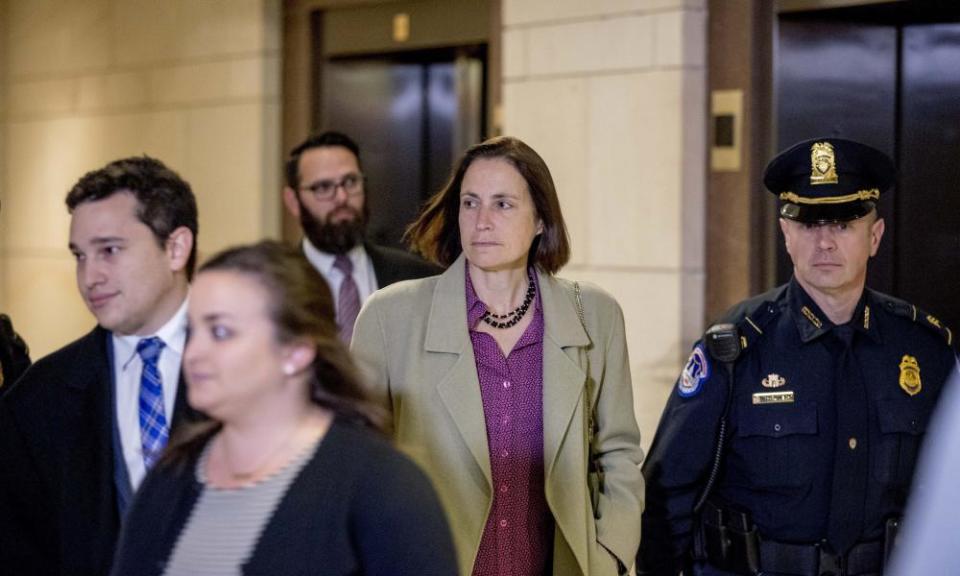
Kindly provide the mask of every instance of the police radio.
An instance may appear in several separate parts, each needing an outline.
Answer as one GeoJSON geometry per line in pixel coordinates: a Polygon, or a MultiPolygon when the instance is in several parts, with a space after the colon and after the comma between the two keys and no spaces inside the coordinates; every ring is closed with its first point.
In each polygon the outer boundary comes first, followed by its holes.
{"type": "Polygon", "coordinates": [[[705,334],[704,338],[705,344],[710,354],[714,359],[727,365],[728,369],[732,369],[732,365],[740,355],[741,347],[739,333],[735,325],[728,323],[716,324],[710,327],[705,334]]]}
{"type": "Polygon", "coordinates": [[[727,420],[733,396],[734,365],[742,350],[739,332],[736,326],[730,323],[722,323],[711,326],[706,332],[703,339],[706,347],[711,357],[725,366],[727,377],[727,395],[719,426],[712,467],[706,484],[694,507],[694,514],[698,513],[708,498],[718,475],[726,439],[727,420]]]}

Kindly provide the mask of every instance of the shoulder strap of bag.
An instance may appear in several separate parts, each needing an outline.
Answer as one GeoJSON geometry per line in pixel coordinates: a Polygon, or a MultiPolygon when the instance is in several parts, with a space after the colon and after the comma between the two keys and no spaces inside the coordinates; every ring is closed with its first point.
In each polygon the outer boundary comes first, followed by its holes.
{"type": "MultiPolygon", "coordinates": [[[[583,354],[587,376],[585,384],[585,390],[590,414],[589,419],[589,432],[591,444],[591,450],[595,428],[595,400],[593,392],[593,381],[590,374],[590,362],[589,355],[585,349],[583,354]]],[[[578,317],[585,332],[592,343],[592,339],[586,325],[584,310],[579,282],[574,282],[574,291],[578,317]]]]}

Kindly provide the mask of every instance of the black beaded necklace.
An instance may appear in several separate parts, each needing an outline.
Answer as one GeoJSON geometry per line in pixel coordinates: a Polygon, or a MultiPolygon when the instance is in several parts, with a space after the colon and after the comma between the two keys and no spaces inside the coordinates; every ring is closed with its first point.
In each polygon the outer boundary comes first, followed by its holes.
{"type": "Polygon", "coordinates": [[[497,329],[506,329],[515,326],[525,315],[533,301],[536,294],[536,287],[532,276],[529,276],[528,290],[523,301],[518,307],[513,310],[501,315],[495,314],[488,310],[485,311],[481,318],[487,325],[497,329]]]}

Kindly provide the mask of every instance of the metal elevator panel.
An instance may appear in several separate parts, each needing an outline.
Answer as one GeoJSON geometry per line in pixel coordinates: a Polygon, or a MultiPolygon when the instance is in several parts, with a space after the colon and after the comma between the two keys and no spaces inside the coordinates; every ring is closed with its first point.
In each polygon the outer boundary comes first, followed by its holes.
{"type": "Polygon", "coordinates": [[[399,223],[411,221],[416,212],[416,201],[420,196],[420,159],[422,155],[423,99],[424,70],[421,65],[371,61],[333,63],[324,67],[322,114],[325,129],[339,130],[351,136],[360,146],[362,167],[367,177],[366,200],[370,209],[369,236],[374,242],[396,243],[397,238],[389,238],[399,223]]]}
{"type": "Polygon", "coordinates": [[[907,295],[919,305],[939,316],[955,331],[960,330],[960,230],[960,23],[907,26],[903,29],[902,54],[902,95],[899,166],[899,186],[904,192],[897,199],[897,293],[907,295]]]}
{"type": "Polygon", "coordinates": [[[392,57],[340,59],[327,61],[322,67],[321,128],[340,130],[354,138],[360,146],[363,168],[368,178],[367,195],[371,217],[367,235],[375,242],[399,247],[404,229],[415,217],[423,201],[443,186],[455,161],[467,147],[480,139],[483,122],[483,61],[478,58],[429,53],[414,57],[407,55],[401,60],[392,57]]]}

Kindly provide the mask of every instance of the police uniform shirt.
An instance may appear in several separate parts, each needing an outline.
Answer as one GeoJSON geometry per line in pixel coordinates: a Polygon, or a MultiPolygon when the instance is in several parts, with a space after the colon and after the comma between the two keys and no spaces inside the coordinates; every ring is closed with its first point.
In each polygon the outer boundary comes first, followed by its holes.
{"type": "MultiPolygon", "coordinates": [[[[835,327],[794,279],[789,284],[742,304],[732,312],[730,320],[738,326],[744,348],[736,362],[727,446],[712,500],[749,513],[763,539],[812,544],[830,538],[853,517],[854,542],[882,539],[886,518],[902,514],[921,438],[940,392],[957,359],[947,342],[953,336],[938,321],[904,302],[866,289],[849,324],[835,327]]],[[[647,490],[642,556],[645,566],[678,566],[690,551],[694,505],[712,464],[718,424],[727,398],[727,374],[698,342],[665,409],[644,468],[647,490]]]]}

